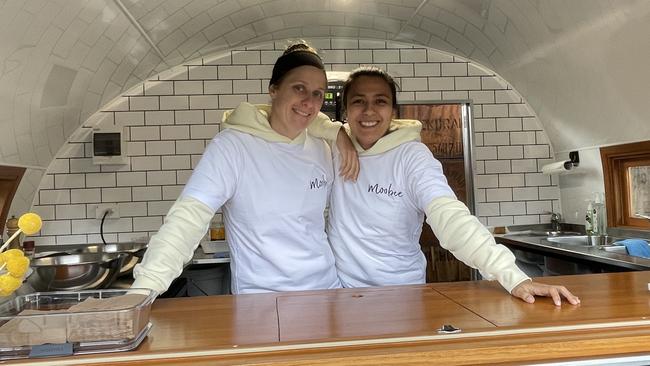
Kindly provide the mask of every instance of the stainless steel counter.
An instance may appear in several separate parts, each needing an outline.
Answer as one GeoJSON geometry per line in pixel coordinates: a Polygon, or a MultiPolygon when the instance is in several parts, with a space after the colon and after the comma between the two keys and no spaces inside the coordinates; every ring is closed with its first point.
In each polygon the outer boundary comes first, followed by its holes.
{"type": "Polygon", "coordinates": [[[222,252],[211,254],[206,254],[203,250],[203,248],[200,244],[195,251],[192,259],[190,264],[210,264],[229,263],[230,261],[229,253],[222,252]]]}
{"type": "Polygon", "coordinates": [[[512,249],[519,249],[545,255],[550,255],[570,258],[613,266],[633,270],[646,270],[650,269],[650,259],[631,256],[624,254],[609,252],[597,246],[583,246],[571,244],[565,244],[548,241],[546,236],[533,236],[505,234],[503,235],[494,235],[497,242],[505,245],[512,249]]]}

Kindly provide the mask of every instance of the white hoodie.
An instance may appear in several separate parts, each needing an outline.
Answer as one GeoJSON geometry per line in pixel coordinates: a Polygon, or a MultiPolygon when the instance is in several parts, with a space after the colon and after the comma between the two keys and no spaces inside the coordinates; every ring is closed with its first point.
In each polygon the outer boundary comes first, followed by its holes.
{"type": "Polygon", "coordinates": [[[183,264],[189,260],[215,211],[222,208],[231,255],[232,293],[245,293],[321,289],[341,287],[334,266],[334,259],[325,233],[324,212],[334,177],[330,150],[327,144],[304,133],[292,140],[278,134],[271,128],[267,118],[270,107],[243,103],[233,111],[225,114],[224,127],[229,127],[217,135],[208,146],[176,204],[172,208],[159,232],[153,236],[142,263],[134,269],[135,282],[132,287],[144,287],[163,292],[175,277],[181,273],[183,264]]]}
{"type": "MultiPolygon", "coordinates": [[[[352,135],[353,142],[359,153],[361,169],[356,183],[347,182],[335,176],[331,200],[328,236],[336,257],[337,269],[344,287],[353,287],[425,283],[426,260],[420,249],[419,241],[424,215],[444,248],[449,250],[459,259],[470,266],[479,269],[485,278],[498,280],[509,292],[517,285],[528,278],[515,264],[515,258],[507,248],[496,244],[493,237],[469,211],[463,203],[457,200],[443,173],[441,164],[434,158],[426,146],[420,142],[421,122],[413,120],[393,120],[386,135],[379,139],[369,150],[364,150],[352,135]]],[[[335,171],[339,165],[338,153],[334,149],[335,171]]],[[[350,134],[349,126],[345,125],[346,131],[350,134]]]]}

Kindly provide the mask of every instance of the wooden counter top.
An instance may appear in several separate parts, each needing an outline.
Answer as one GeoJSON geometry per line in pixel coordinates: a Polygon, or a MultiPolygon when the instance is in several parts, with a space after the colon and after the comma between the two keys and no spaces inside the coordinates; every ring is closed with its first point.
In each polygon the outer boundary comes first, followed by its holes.
{"type": "Polygon", "coordinates": [[[139,348],[129,352],[81,356],[41,360],[41,364],[110,364],[229,365],[237,364],[310,365],[340,364],[361,365],[388,365],[443,362],[447,365],[535,362],[546,360],[571,360],[598,357],[650,354],[650,293],[647,288],[650,272],[617,273],[539,278],[540,282],[564,284],[582,299],[582,305],[575,306],[564,303],[562,307],[555,307],[549,298],[538,298],[534,304],[528,304],[509,295],[495,282],[480,281],[359,289],[344,289],[270,294],[163,299],[156,300],[151,312],[152,331],[139,348]],[[444,324],[451,324],[463,330],[457,334],[438,334],[437,329],[444,324]]]}

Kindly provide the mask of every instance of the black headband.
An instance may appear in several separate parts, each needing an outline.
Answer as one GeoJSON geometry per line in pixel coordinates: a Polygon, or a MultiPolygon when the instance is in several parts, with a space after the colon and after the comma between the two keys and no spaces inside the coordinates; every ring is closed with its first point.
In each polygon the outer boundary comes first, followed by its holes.
{"type": "Polygon", "coordinates": [[[304,66],[313,66],[324,71],[325,69],[320,57],[314,53],[309,51],[294,51],[278,58],[273,68],[272,74],[269,85],[275,85],[291,70],[297,67],[304,66]]]}

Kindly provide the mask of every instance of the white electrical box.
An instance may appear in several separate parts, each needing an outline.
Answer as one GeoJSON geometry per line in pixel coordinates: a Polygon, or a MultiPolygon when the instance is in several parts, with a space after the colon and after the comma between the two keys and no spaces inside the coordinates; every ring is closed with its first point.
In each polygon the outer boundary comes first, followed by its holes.
{"type": "Polygon", "coordinates": [[[122,164],[128,164],[128,159],[125,138],[123,128],[119,127],[101,127],[93,130],[92,138],[93,160],[93,164],[113,164],[117,165],[122,164]]]}

